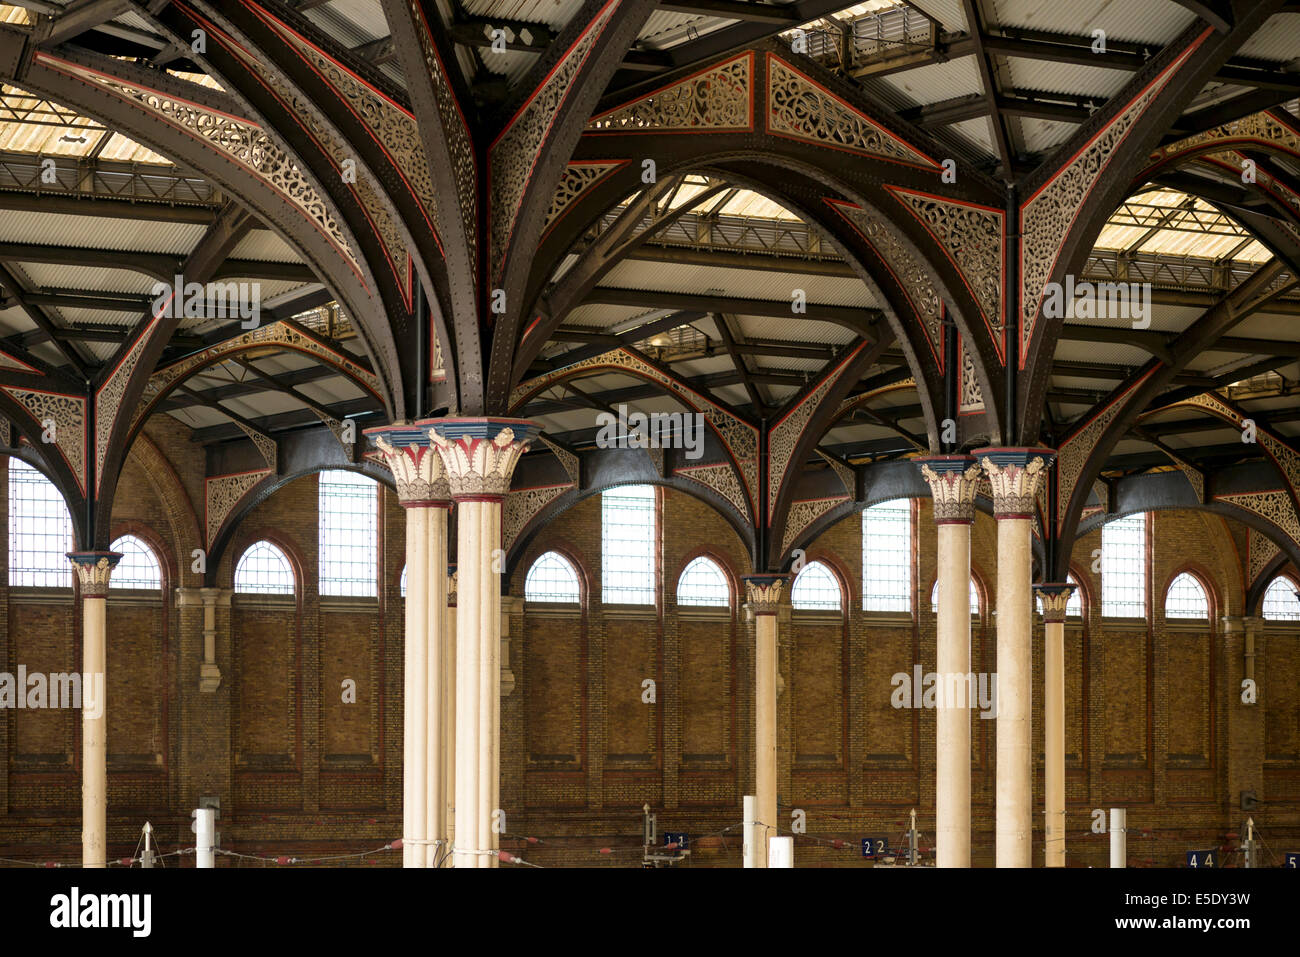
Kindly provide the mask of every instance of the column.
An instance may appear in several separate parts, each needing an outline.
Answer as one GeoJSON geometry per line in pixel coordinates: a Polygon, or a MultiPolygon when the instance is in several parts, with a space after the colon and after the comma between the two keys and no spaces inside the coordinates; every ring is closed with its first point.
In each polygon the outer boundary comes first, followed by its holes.
{"type": "Polygon", "coordinates": [[[970,563],[970,531],[974,516],[974,499],[981,471],[975,457],[952,454],[916,460],[932,492],[934,517],[937,527],[937,624],[936,667],[943,689],[957,691],[957,695],[940,694],[936,703],[936,865],[940,867],[970,867],[971,751],[971,692],[975,683],[971,674],[970,563]]]}
{"type": "Polygon", "coordinates": [[[450,495],[441,458],[431,449],[426,431],[406,423],[365,431],[374,440],[392,474],[406,518],[407,595],[405,602],[403,756],[403,867],[426,867],[434,864],[445,840],[440,809],[446,800],[442,788],[441,733],[441,655],[446,581],[442,570],[446,565],[447,524],[450,495]]]}
{"type": "Polygon", "coordinates": [[[1054,454],[1051,450],[1024,448],[987,448],[974,451],[991,482],[998,531],[997,614],[997,685],[995,862],[997,867],[1030,867],[1032,863],[1032,763],[1031,740],[1032,665],[1031,644],[1032,519],[1038,487],[1054,454]]]}
{"type": "MultiPolygon", "coordinates": [[[[447,578],[447,597],[446,622],[443,646],[443,742],[445,806],[445,829],[449,847],[454,847],[455,838],[456,752],[456,616],[458,578],[455,564],[449,564],[447,578]]],[[[454,866],[450,853],[444,861],[443,866],[454,866]]]]}
{"type": "Polygon", "coordinates": [[[457,510],[457,578],[464,591],[456,605],[456,806],[457,838],[454,853],[454,867],[496,867],[493,836],[495,779],[499,776],[499,645],[501,628],[502,510],[516,464],[540,429],[527,420],[496,418],[446,418],[422,422],[443,460],[457,510]]]}
{"type": "Polygon", "coordinates": [[[1065,817],[1065,710],[1064,627],[1068,602],[1075,587],[1065,583],[1036,584],[1035,589],[1041,601],[1044,624],[1044,693],[1045,803],[1045,866],[1050,867],[1064,867],[1066,844],[1065,817]]]}
{"type": "Polygon", "coordinates": [[[111,552],[74,552],[67,554],[77,575],[82,602],[83,634],[82,710],[83,728],[82,767],[82,844],[83,868],[106,868],[106,810],[106,597],[112,571],[122,556],[111,552]]]}
{"type": "Polygon", "coordinates": [[[216,661],[216,610],[219,602],[229,608],[231,592],[224,589],[205,587],[199,590],[204,608],[203,659],[200,665],[199,687],[201,692],[213,693],[219,688],[221,681],[221,673],[216,661]]]}
{"type": "Polygon", "coordinates": [[[755,620],[756,662],[754,701],[755,717],[755,788],[758,843],[755,854],[755,867],[768,867],[768,840],[778,834],[777,783],[777,655],[778,611],[781,594],[787,575],[755,575],[745,577],[747,602],[755,620]]]}

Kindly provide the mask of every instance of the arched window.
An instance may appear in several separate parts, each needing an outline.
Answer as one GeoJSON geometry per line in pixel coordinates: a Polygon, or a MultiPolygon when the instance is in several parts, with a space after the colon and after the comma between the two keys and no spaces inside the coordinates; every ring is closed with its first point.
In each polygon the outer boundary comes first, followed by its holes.
{"type": "Polygon", "coordinates": [[[869,611],[911,612],[911,506],[908,500],[876,504],[863,510],[862,540],[863,550],[863,609],[869,611]]]}
{"type": "Polygon", "coordinates": [[[1146,513],[1140,513],[1109,522],[1102,527],[1101,561],[1102,615],[1108,617],[1142,618],[1146,616],[1146,513]]]}
{"type": "Polygon", "coordinates": [[[1182,573],[1176,577],[1170,585],[1165,600],[1165,618],[1194,619],[1209,620],[1209,606],[1208,597],[1202,584],[1193,576],[1187,573],[1182,573]]]}
{"type": "Polygon", "coordinates": [[[234,591],[244,593],[281,594],[294,594],[295,582],[291,565],[283,552],[273,544],[263,540],[255,543],[244,552],[237,563],[234,575],[234,591]]]}
{"type": "Polygon", "coordinates": [[[654,486],[644,485],[619,487],[602,493],[602,601],[607,604],[652,605],[655,600],[655,543],[656,527],[654,486]]]}
{"type": "Polygon", "coordinates": [[[71,564],[66,554],[73,549],[73,532],[70,514],[60,492],[42,472],[20,459],[10,457],[8,477],[9,511],[9,585],[20,587],[72,588],[71,564]]]}
{"type": "Polygon", "coordinates": [[[803,610],[830,610],[839,611],[842,607],[842,595],[840,585],[837,579],[827,566],[819,562],[811,562],[805,566],[795,579],[791,592],[791,603],[793,608],[803,610]]]}
{"type": "Polygon", "coordinates": [[[529,569],[525,582],[525,601],[532,602],[563,603],[576,604],[580,602],[580,587],[577,572],[564,557],[552,550],[540,556],[529,569]]]}
{"type": "Polygon", "coordinates": [[[680,576],[677,588],[677,601],[678,605],[730,607],[730,591],[725,575],[715,562],[704,556],[699,556],[691,561],[680,576]]]}
{"type": "Polygon", "coordinates": [[[1264,595],[1262,605],[1262,617],[1268,620],[1283,621],[1300,621],[1300,597],[1297,597],[1296,583],[1286,576],[1277,576],[1269,585],[1264,595]]]}
{"type": "Polygon", "coordinates": [[[151,548],[135,536],[125,535],[114,541],[110,546],[110,551],[122,553],[122,557],[110,576],[110,588],[159,590],[163,587],[160,563],[151,548]]]}
{"type": "MultiPolygon", "coordinates": [[[[969,594],[970,612],[971,616],[976,616],[980,614],[980,600],[979,593],[973,577],[970,582],[969,594]]],[[[937,614],[937,586],[938,584],[937,579],[932,589],[931,602],[931,608],[932,612],[937,614]]]]}
{"type": "Polygon", "coordinates": [[[365,475],[341,470],[320,472],[318,484],[319,554],[319,589],[321,595],[373,597],[377,595],[377,526],[378,500],[376,483],[365,475]]]}

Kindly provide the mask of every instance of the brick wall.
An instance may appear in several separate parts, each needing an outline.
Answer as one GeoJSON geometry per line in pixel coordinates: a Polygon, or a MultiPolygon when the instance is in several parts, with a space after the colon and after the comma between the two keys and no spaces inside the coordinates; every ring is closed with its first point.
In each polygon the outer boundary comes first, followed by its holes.
{"type": "MultiPolygon", "coordinates": [[[[375,849],[400,834],[404,513],[389,490],[380,490],[379,597],[341,600],[318,595],[316,478],[310,475],[286,486],[247,517],[217,567],[217,585],[230,589],[235,561],[247,546],[265,537],[289,554],[298,579],[294,596],[238,596],[216,609],[219,689],[201,693],[202,602],[177,603],[174,589],[201,585],[188,560],[197,543],[204,461],[181,429],[160,421],[128,461],[113,518],[114,534],[134,533],[152,545],[166,567],[163,592],[113,595],[108,608],[110,857],[129,855],[148,819],[164,851],[191,843],[189,812],[205,796],[219,797],[221,847],[250,854],[313,856],[375,849]],[[344,682],[355,682],[355,702],[343,700],[344,682]]],[[[510,842],[536,835],[522,853],[541,864],[635,865],[639,862],[643,804],[656,812],[659,829],[694,835],[693,865],[739,864],[741,797],[752,789],[754,631],[744,612],[741,576],[751,569],[743,543],[717,513],[690,495],[663,490],[655,606],[606,606],[601,599],[600,498],[592,496],[559,516],[530,541],[505,584],[510,692],[502,699],[502,799],[510,842]],[[524,577],[535,558],[555,548],[579,569],[583,600],[572,607],[524,603],[524,577]],[[702,554],[719,563],[731,586],[731,608],[678,607],[676,582],[691,560],[702,554]],[[643,701],[645,680],[654,681],[655,701],[643,701]]],[[[1066,624],[1067,820],[1070,864],[1105,865],[1108,838],[1088,832],[1093,808],[1128,805],[1131,860],[1180,865],[1186,848],[1217,846],[1240,827],[1239,792],[1252,788],[1264,802],[1256,816],[1274,850],[1300,843],[1300,630],[1253,622],[1226,628],[1219,619],[1242,615],[1241,529],[1202,513],[1155,513],[1151,518],[1147,620],[1119,621],[1100,617],[1100,578],[1091,569],[1099,532],[1078,542],[1072,569],[1085,590],[1085,616],[1066,624]],[[1167,621],[1163,590],[1183,570],[1207,584],[1214,610],[1210,623],[1167,621]],[[1260,705],[1240,703],[1248,630],[1254,643],[1260,705]]],[[[803,810],[808,832],[795,851],[801,864],[861,864],[857,842],[870,835],[898,842],[914,807],[923,833],[933,832],[934,721],[932,711],[891,707],[892,675],[934,668],[935,534],[928,501],[914,504],[914,614],[863,613],[860,518],[845,518],[808,546],[806,559],[830,566],[845,592],[841,613],[784,610],[780,618],[779,783],[782,826],[803,810]]],[[[49,710],[0,713],[0,857],[79,861],[80,726],[73,712],[49,710]]],[[[0,670],[78,670],[81,618],[70,594],[11,589],[0,573],[0,670]]],[[[972,529],[972,570],[982,602],[972,626],[972,669],[996,672],[996,525],[981,514],[972,529]]],[[[972,716],[973,860],[992,863],[996,722],[972,716]]],[[[1035,623],[1034,747],[1042,755],[1041,626],[1035,623]]],[[[1041,758],[1034,801],[1041,809],[1041,758]]]]}

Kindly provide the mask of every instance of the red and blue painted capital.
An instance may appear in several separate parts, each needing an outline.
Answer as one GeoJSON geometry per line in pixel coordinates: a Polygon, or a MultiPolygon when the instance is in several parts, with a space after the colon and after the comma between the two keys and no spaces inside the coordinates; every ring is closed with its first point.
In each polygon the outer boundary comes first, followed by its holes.
{"type": "Polygon", "coordinates": [[[782,592],[790,576],[786,574],[755,574],[741,577],[746,587],[747,602],[755,615],[773,615],[777,614],[782,592]]]}
{"type": "Polygon", "coordinates": [[[102,551],[66,552],[76,572],[82,599],[106,597],[112,571],[124,555],[121,553],[102,551]]]}
{"type": "Polygon", "coordinates": [[[382,454],[384,463],[393,475],[400,504],[406,508],[451,507],[451,491],[442,459],[433,445],[427,429],[411,423],[395,423],[391,425],[364,430],[364,434],[372,439],[382,454]]]}
{"type": "Polygon", "coordinates": [[[935,524],[972,524],[974,517],[974,501],[981,473],[979,461],[972,455],[945,455],[919,458],[914,460],[931,489],[935,524]]]}
{"type": "Polygon", "coordinates": [[[1039,583],[1034,585],[1034,589],[1041,601],[1041,609],[1045,623],[1056,623],[1065,622],[1068,603],[1075,590],[1075,585],[1067,583],[1039,583]]]}
{"type": "Polygon", "coordinates": [[[1024,447],[991,447],[974,450],[973,454],[980,462],[990,481],[994,501],[995,519],[1032,519],[1038,489],[1056,453],[1052,449],[1024,447]]]}
{"type": "Polygon", "coordinates": [[[540,433],[540,424],[525,419],[494,417],[424,419],[416,425],[424,428],[443,461],[453,497],[457,503],[479,501],[502,502],[510,487],[512,476],[519,459],[540,433]]]}

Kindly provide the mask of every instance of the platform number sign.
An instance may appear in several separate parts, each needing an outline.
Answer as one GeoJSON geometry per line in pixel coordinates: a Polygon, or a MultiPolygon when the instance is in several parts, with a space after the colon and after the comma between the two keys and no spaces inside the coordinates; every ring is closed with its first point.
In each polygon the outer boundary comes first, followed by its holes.
{"type": "Polygon", "coordinates": [[[862,853],[863,857],[874,857],[887,855],[889,847],[887,838],[862,838],[862,853]]]}
{"type": "Polygon", "coordinates": [[[1213,868],[1217,866],[1214,849],[1209,850],[1191,851],[1187,851],[1187,866],[1194,869],[1209,868],[1213,868]]]}
{"type": "Polygon", "coordinates": [[[679,849],[685,850],[689,848],[689,835],[682,833],[664,833],[664,842],[665,846],[674,845],[679,849]]]}
{"type": "Polygon", "coordinates": [[[1300,852],[1286,852],[1284,856],[1284,867],[1288,869],[1300,869],[1300,852]]]}

